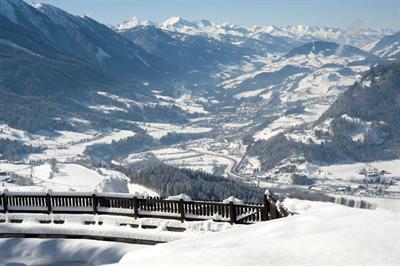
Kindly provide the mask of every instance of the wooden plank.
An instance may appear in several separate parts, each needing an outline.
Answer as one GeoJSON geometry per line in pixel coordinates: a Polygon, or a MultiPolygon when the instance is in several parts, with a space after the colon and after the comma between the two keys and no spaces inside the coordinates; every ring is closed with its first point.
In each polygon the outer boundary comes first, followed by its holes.
{"type": "Polygon", "coordinates": [[[185,218],[184,206],[184,202],[183,199],[180,199],[179,203],[179,207],[180,219],[182,223],[184,222],[185,218]]]}
{"type": "Polygon", "coordinates": [[[97,214],[98,208],[98,198],[94,192],[92,196],[93,213],[93,214],[97,214]]]}

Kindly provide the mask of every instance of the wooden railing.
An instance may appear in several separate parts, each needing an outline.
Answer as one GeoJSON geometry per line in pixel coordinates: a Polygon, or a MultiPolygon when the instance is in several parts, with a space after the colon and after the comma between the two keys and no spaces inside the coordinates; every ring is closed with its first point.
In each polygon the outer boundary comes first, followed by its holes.
{"type": "Polygon", "coordinates": [[[5,191],[1,194],[0,201],[0,212],[47,213],[67,213],[84,214],[89,213],[93,214],[120,215],[138,218],[145,217],[167,219],[176,219],[182,221],[198,221],[211,219],[215,221],[228,222],[232,224],[249,224],[284,217],[288,215],[287,211],[279,206],[274,198],[270,195],[264,195],[264,203],[259,205],[255,204],[236,204],[232,202],[227,203],[221,202],[199,201],[170,200],[159,198],[140,198],[131,194],[115,193],[94,193],[68,192],[9,192],[5,191]]]}

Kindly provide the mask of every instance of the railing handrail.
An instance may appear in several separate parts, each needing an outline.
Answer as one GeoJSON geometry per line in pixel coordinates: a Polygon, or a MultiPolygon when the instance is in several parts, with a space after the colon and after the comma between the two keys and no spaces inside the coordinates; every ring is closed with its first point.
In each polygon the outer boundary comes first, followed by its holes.
{"type": "Polygon", "coordinates": [[[262,205],[228,202],[204,201],[196,200],[184,201],[183,199],[177,200],[169,200],[158,197],[139,198],[138,195],[125,193],[69,192],[55,192],[51,191],[43,192],[13,192],[3,191],[0,195],[0,211],[7,212],[23,212],[72,213],[114,214],[135,217],[133,218],[148,217],[171,219],[178,219],[182,221],[189,220],[206,220],[218,216],[221,221],[228,221],[231,223],[251,223],[284,217],[288,215],[287,211],[279,206],[274,198],[270,195],[264,195],[264,200],[262,205]]]}

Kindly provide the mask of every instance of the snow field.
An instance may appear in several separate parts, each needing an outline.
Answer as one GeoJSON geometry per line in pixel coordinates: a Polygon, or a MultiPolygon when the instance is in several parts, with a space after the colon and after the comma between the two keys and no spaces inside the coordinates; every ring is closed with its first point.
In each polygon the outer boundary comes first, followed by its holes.
{"type": "Polygon", "coordinates": [[[177,125],[166,123],[145,123],[137,122],[136,125],[137,125],[146,131],[146,133],[156,139],[159,139],[169,133],[178,133],[187,134],[204,133],[212,131],[212,128],[206,127],[202,127],[183,125],[177,125]]]}
{"type": "Polygon", "coordinates": [[[9,213],[7,214],[0,214],[0,218],[3,222],[0,228],[0,233],[5,234],[49,234],[72,235],[97,236],[105,237],[134,239],[161,242],[167,242],[195,235],[204,234],[228,229],[234,227],[228,223],[223,223],[213,222],[212,220],[196,222],[188,222],[182,223],[178,220],[171,220],[151,218],[140,218],[136,219],[126,216],[79,214],[35,214],[9,213]],[[175,230],[171,231],[168,228],[182,229],[181,232],[175,230]],[[15,223],[14,220],[22,220],[22,223],[15,223]],[[43,221],[48,221],[48,223],[43,223],[43,221]]]}
{"type": "Polygon", "coordinates": [[[321,166],[320,168],[326,176],[328,178],[333,179],[337,179],[358,180],[366,177],[364,175],[357,173],[363,168],[369,169],[367,168],[371,167],[376,168],[379,170],[385,170],[391,173],[384,176],[387,177],[400,177],[400,159],[397,160],[379,161],[368,163],[353,163],[335,164],[327,166],[321,166]]]}
{"type": "MultiPolygon", "coordinates": [[[[385,209],[365,210],[350,208],[330,203],[314,202],[288,199],[283,202],[288,209],[298,214],[289,217],[242,227],[235,227],[227,231],[203,236],[197,236],[152,247],[130,252],[122,258],[119,265],[129,265],[133,263],[141,265],[302,265],[397,265],[400,257],[400,237],[398,225],[398,213],[385,209]]],[[[389,204],[397,204],[397,201],[393,201],[389,204]]]]}
{"type": "Polygon", "coordinates": [[[129,178],[121,172],[100,168],[96,171],[77,164],[66,164],[56,163],[57,172],[52,171],[51,165],[47,163],[37,166],[33,166],[21,164],[0,163],[0,171],[12,172],[27,178],[32,178],[33,185],[29,186],[15,186],[14,184],[2,183],[10,191],[45,191],[50,188],[53,191],[73,191],[92,192],[95,190],[99,192],[137,193],[145,195],[154,196],[159,194],[149,189],[139,185],[129,183],[129,178]]]}
{"type": "MultiPolygon", "coordinates": [[[[200,148],[196,145],[189,145],[195,147],[192,149],[188,148],[184,149],[178,148],[167,148],[152,150],[151,151],[157,158],[166,163],[174,166],[192,169],[195,170],[201,170],[209,173],[213,173],[214,166],[223,166],[228,167],[233,165],[233,160],[228,157],[235,157],[231,155],[224,155],[224,153],[218,153],[210,151],[206,148],[200,148]]],[[[125,159],[124,162],[133,162],[139,160],[136,158],[143,158],[144,154],[138,153],[140,154],[132,154],[125,159]]],[[[235,158],[235,160],[240,160],[240,158],[235,158]]]]}
{"type": "Polygon", "coordinates": [[[66,135],[62,134],[63,138],[67,138],[71,141],[66,142],[57,138],[54,140],[55,146],[47,145],[45,150],[41,153],[36,154],[32,154],[27,158],[30,160],[46,160],[51,158],[55,158],[59,161],[64,162],[76,159],[76,157],[82,155],[87,146],[98,144],[102,143],[109,144],[113,141],[117,141],[123,139],[134,136],[136,133],[132,131],[126,130],[115,130],[108,133],[99,134],[101,133],[96,133],[92,134],[90,138],[86,138],[90,133],[88,135],[76,134],[72,132],[68,132],[66,135]]]}
{"type": "Polygon", "coordinates": [[[195,114],[195,113],[204,115],[208,114],[208,111],[204,109],[203,105],[204,101],[208,102],[208,100],[204,98],[201,98],[193,96],[189,91],[185,91],[179,98],[175,99],[171,97],[167,96],[160,95],[156,91],[155,95],[156,99],[160,102],[157,104],[168,106],[172,106],[174,105],[180,108],[186,112],[191,114],[195,114]]]}

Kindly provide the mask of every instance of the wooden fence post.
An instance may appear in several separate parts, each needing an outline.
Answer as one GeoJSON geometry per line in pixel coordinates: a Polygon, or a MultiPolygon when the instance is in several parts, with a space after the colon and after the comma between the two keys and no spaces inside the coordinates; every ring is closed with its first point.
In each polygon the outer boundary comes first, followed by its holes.
{"type": "Polygon", "coordinates": [[[231,224],[235,224],[237,222],[236,209],[236,208],[233,202],[231,200],[229,203],[229,208],[230,222],[231,224]]]}
{"type": "Polygon", "coordinates": [[[133,200],[134,213],[134,217],[136,220],[139,216],[138,209],[139,209],[139,205],[138,198],[135,196],[134,195],[133,200]]]}
{"type": "Polygon", "coordinates": [[[271,209],[270,211],[271,215],[271,219],[274,219],[279,218],[278,215],[278,211],[276,206],[275,203],[271,203],[271,209]]]}
{"type": "Polygon", "coordinates": [[[97,215],[98,209],[97,210],[98,205],[98,196],[97,198],[96,193],[95,191],[92,195],[93,211],[94,216],[96,213],[97,215]]]}
{"type": "Polygon", "coordinates": [[[263,206],[261,214],[261,219],[262,221],[266,221],[269,220],[270,206],[269,199],[268,201],[268,196],[265,194],[264,193],[263,200],[263,206]]]}
{"type": "Polygon", "coordinates": [[[48,214],[50,214],[52,210],[51,201],[50,194],[48,193],[46,193],[46,202],[47,210],[48,214]]]}
{"type": "Polygon", "coordinates": [[[3,193],[2,198],[3,196],[3,209],[4,213],[7,213],[8,209],[8,199],[6,194],[7,190],[4,190],[3,193]]]}
{"type": "Polygon", "coordinates": [[[179,201],[178,209],[179,207],[180,219],[182,223],[183,223],[185,219],[184,206],[184,201],[185,200],[181,199],[179,201]]]}

